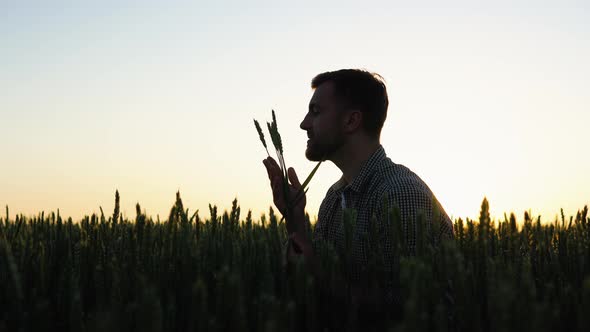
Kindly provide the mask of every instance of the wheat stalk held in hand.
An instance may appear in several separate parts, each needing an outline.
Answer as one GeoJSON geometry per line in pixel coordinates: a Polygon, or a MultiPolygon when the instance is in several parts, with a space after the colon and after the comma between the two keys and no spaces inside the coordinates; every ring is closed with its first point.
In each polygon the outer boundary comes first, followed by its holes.
{"type": "MultiPolygon", "coordinates": [[[[283,179],[283,190],[287,203],[288,213],[299,201],[307,192],[306,188],[322,162],[323,161],[318,162],[318,163],[307,177],[292,201],[289,197],[289,183],[286,164],[284,158],[282,140],[279,131],[275,112],[272,109],[272,123],[267,122],[267,128],[271,137],[271,140],[275,148],[283,179]]],[[[269,156],[267,147],[262,130],[257,120],[253,120],[260,138],[269,156]]],[[[284,219],[284,215],[281,220],[282,221],[284,219]]]]}

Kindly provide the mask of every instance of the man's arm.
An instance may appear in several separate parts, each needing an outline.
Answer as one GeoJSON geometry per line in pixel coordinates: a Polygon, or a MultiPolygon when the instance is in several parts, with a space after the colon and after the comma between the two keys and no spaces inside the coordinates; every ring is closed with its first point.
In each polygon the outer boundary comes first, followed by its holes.
{"type": "Polygon", "coordinates": [[[316,279],[320,277],[320,268],[317,255],[315,254],[311,240],[308,236],[306,226],[307,222],[304,213],[298,212],[300,213],[294,213],[291,219],[290,225],[297,225],[300,227],[292,227],[287,229],[289,236],[287,244],[287,264],[292,263],[296,257],[303,257],[305,261],[307,271],[313,275],[316,279]]]}
{"type": "Polygon", "coordinates": [[[292,255],[305,255],[308,262],[310,271],[317,275],[317,265],[310,239],[307,239],[305,212],[306,201],[305,193],[297,202],[294,202],[294,206],[289,206],[288,199],[296,197],[301,189],[301,185],[293,168],[288,168],[288,177],[290,182],[287,186],[288,191],[286,192],[283,181],[283,174],[280,167],[273,158],[269,157],[263,160],[270,182],[273,195],[273,202],[281,214],[285,217],[287,230],[289,238],[285,254],[285,263],[287,269],[292,255]],[[288,197],[284,197],[287,193],[288,197]]]}

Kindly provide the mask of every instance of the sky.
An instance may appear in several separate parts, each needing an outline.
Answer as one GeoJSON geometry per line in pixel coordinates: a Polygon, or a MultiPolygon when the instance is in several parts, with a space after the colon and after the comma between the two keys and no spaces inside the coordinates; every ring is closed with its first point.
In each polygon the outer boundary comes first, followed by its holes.
{"type": "MultiPolygon", "coordinates": [[[[553,221],[563,207],[567,217],[590,203],[590,20],[590,4],[586,1],[341,1],[160,1],[32,1],[0,2],[0,206],[9,206],[11,218],[17,213],[29,216],[55,211],[76,221],[103,208],[106,214],[113,213],[115,189],[121,194],[121,209],[125,217],[134,218],[136,202],[150,216],[166,219],[179,190],[185,207],[207,218],[210,203],[225,211],[237,197],[243,216],[251,209],[255,220],[273,204],[263,160],[266,156],[251,119],[269,122],[274,108],[285,149],[285,161],[304,179],[315,165],[304,157],[307,135],[299,127],[312,96],[311,79],[322,72],[346,68],[360,68],[381,74],[386,82],[390,103],[380,142],[393,162],[407,166],[426,182],[451,218],[477,218],[483,197],[488,197],[493,218],[514,212],[520,220],[526,210],[546,221],[553,221]]],[[[307,197],[307,212],[314,217],[329,186],[343,174],[333,163],[324,163],[312,181],[307,197]]]]}

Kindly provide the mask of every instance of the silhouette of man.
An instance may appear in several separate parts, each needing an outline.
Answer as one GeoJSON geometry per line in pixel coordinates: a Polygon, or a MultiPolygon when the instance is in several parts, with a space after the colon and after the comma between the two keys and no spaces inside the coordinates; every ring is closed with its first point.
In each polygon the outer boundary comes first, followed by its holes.
{"type": "MultiPolygon", "coordinates": [[[[291,214],[287,216],[287,205],[282,187],[282,177],[279,165],[270,157],[263,161],[271,183],[274,204],[285,217],[289,238],[287,258],[302,254],[315,274],[319,268],[313,245],[320,239],[332,243],[337,250],[344,250],[345,244],[343,213],[344,209],[356,209],[357,215],[352,247],[354,281],[361,280],[363,268],[367,265],[367,240],[359,235],[368,231],[371,222],[377,222],[376,229],[383,230],[383,219],[371,216],[381,216],[385,209],[395,206],[399,208],[404,235],[411,253],[416,242],[414,228],[416,219],[422,212],[427,224],[438,223],[438,238],[453,238],[452,222],[428,186],[413,172],[403,165],[394,163],[388,158],[380,141],[380,134],[387,115],[388,97],[382,76],[362,70],[345,69],[318,74],[311,82],[311,86],[315,91],[309,103],[309,109],[300,125],[301,129],[307,132],[308,140],[305,155],[311,161],[330,160],[342,171],[342,177],[329,188],[321,204],[312,239],[308,238],[306,230],[305,208],[306,202],[305,196],[292,207],[291,214]],[[437,209],[441,213],[434,216],[433,209],[437,209]]],[[[384,304],[396,302],[391,288],[375,295],[360,286],[355,289],[354,297],[359,306],[372,302],[384,304]]],[[[301,185],[295,170],[289,167],[288,172],[290,197],[294,197],[301,185]]],[[[381,244],[385,250],[385,257],[390,258],[394,238],[380,238],[381,244]]]]}

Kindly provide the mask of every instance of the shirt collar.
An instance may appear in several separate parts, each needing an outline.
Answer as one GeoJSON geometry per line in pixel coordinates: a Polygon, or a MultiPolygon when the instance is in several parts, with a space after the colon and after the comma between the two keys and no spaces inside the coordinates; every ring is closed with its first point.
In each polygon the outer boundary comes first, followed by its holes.
{"type": "Polygon", "coordinates": [[[345,190],[352,190],[356,192],[360,192],[363,186],[366,185],[371,176],[374,172],[376,168],[380,165],[382,160],[386,159],[386,155],[382,145],[379,145],[378,149],[363,163],[358,174],[357,175],[350,184],[347,183],[343,176],[335,183],[332,185],[331,190],[337,192],[345,190]]]}

